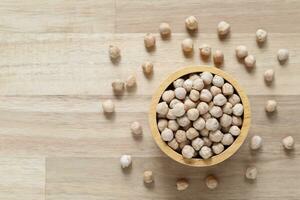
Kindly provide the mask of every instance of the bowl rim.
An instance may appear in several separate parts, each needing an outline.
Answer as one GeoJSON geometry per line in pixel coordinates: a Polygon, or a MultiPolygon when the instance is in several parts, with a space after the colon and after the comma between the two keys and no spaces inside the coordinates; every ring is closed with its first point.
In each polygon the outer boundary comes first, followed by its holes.
{"type": "Polygon", "coordinates": [[[159,86],[156,90],[152,98],[150,108],[149,116],[150,130],[153,137],[156,143],[159,147],[167,156],[180,163],[185,165],[197,167],[203,167],[215,165],[222,162],[232,156],[241,146],[244,142],[248,134],[251,122],[251,113],[250,106],[248,98],[246,94],[234,77],[233,77],[224,71],[219,69],[215,67],[200,65],[202,66],[190,66],[184,67],[176,71],[168,76],[159,86]],[[178,153],[171,148],[161,139],[159,130],[157,126],[156,111],[156,105],[158,104],[162,94],[172,82],[181,77],[193,73],[200,73],[205,71],[210,72],[215,75],[218,75],[224,78],[227,82],[231,83],[241,99],[244,109],[243,122],[240,135],[236,138],[232,145],[220,154],[212,157],[206,160],[193,158],[191,159],[187,159],[183,158],[181,154],[178,153]]]}

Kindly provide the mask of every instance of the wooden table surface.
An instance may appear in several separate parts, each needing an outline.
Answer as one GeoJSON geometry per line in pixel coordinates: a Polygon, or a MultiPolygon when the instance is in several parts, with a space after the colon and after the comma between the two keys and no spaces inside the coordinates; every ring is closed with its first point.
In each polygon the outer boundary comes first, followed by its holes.
{"type": "Polygon", "coordinates": [[[295,200],[300,198],[300,170],[299,165],[300,131],[300,1],[294,0],[246,0],[176,1],[164,0],[157,1],[137,0],[25,0],[0,0],[0,7],[0,189],[0,200],[55,200],[162,199],[249,200],[282,199],[295,200]],[[183,66],[205,64],[211,66],[212,62],[205,63],[199,58],[198,51],[190,58],[183,57],[180,46],[181,40],[190,36],[185,32],[184,19],[191,14],[199,18],[199,33],[193,37],[196,49],[203,43],[210,44],[213,49],[221,49],[225,54],[225,65],[222,69],[236,77],[249,96],[253,118],[249,136],[256,134],[262,135],[264,142],[263,148],[257,153],[250,152],[248,146],[249,139],[233,157],[219,165],[209,168],[190,168],[176,163],[165,156],[158,148],[151,137],[149,130],[147,114],[153,92],[167,75],[183,66]],[[110,84],[116,78],[124,79],[132,73],[137,73],[138,85],[136,92],[127,93],[120,99],[114,98],[110,84]],[[257,59],[256,69],[250,73],[235,59],[234,48],[243,43],[257,59]],[[222,20],[230,22],[232,28],[231,37],[221,42],[216,35],[216,24],[222,20]],[[116,104],[116,115],[111,119],[106,119],[102,113],[101,102],[112,97],[116,104]],[[118,65],[112,64],[107,53],[109,44],[117,44],[122,49],[122,59],[118,65]],[[144,50],[143,39],[146,32],[153,32],[157,37],[157,49],[151,53],[144,50]],[[159,23],[164,21],[170,23],[173,32],[171,40],[162,41],[157,33],[159,23]],[[142,140],[134,140],[129,129],[130,123],[135,120],[140,121],[145,129],[142,140]],[[144,78],[140,65],[146,60],[152,60],[155,66],[155,72],[151,81],[144,78]],[[291,134],[297,142],[295,150],[289,153],[285,152],[280,144],[281,138],[291,134]],[[209,191],[205,186],[203,180],[207,174],[215,174],[221,183],[216,191],[209,191]],[[269,32],[267,44],[260,48],[256,44],[254,35],[257,28],[264,28],[269,32]],[[244,179],[245,168],[250,165],[257,166],[259,173],[257,181],[251,183],[244,179]],[[134,163],[130,170],[122,171],[119,164],[119,157],[123,154],[132,154],[134,163]],[[262,74],[268,67],[276,70],[275,84],[271,87],[265,86],[262,74]],[[278,100],[278,111],[275,115],[267,116],[264,110],[265,101],[272,98],[278,100]],[[279,65],[276,59],[276,53],[279,48],[287,48],[290,52],[290,59],[284,66],[279,65]],[[150,187],[145,187],[142,181],[142,172],[149,169],[155,173],[155,184],[150,187]],[[175,186],[176,178],[185,177],[190,178],[190,187],[185,192],[177,192],[175,186]]]}

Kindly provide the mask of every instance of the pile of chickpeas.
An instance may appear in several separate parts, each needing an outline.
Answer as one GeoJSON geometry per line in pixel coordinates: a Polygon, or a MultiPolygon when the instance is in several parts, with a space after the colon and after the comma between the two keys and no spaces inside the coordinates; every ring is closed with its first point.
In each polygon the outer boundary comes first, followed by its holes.
{"type": "Polygon", "coordinates": [[[166,142],[172,149],[182,154],[183,158],[191,159],[192,158],[198,158],[207,159],[213,156],[221,153],[232,144],[236,138],[240,134],[243,121],[243,115],[244,109],[239,96],[232,85],[219,75],[215,75],[209,72],[203,72],[198,74],[194,73],[180,78],[174,81],[163,93],[159,103],[156,108],[157,118],[157,125],[161,135],[162,140],[166,142]]]}

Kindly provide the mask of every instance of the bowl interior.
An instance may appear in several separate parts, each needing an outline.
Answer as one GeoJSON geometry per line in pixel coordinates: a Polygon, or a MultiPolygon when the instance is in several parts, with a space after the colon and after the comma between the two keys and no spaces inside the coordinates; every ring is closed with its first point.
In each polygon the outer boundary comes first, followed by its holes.
{"type": "Polygon", "coordinates": [[[250,107],[248,99],[245,93],[240,86],[236,80],[231,76],[223,71],[218,69],[214,67],[202,66],[196,66],[192,67],[186,67],[179,70],[170,75],[167,79],[162,82],[157,90],[154,94],[152,100],[149,115],[149,119],[151,131],[153,137],[155,141],[162,151],[174,160],[180,163],[191,166],[200,167],[211,166],[219,163],[225,160],[234,154],[240,147],[243,143],[247,136],[250,125],[251,118],[250,107]],[[160,100],[162,94],[169,86],[172,82],[179,78],[192,73],[200,73],[205,71],[210,72],[213,74],[218,75],[224,78],[228,82],[233,85],[234,89],[238,94],[244,107],[243,122],[240,135],[236,138],[232,145],[231,145],[220,154],[219,155],[215,155],[209,159],[204,160],[199,158],[185,159],[182,156],[182,155],[175,151],[166,144],[161,138],[160,133],[157,126],[156,107],[160,100]]]}

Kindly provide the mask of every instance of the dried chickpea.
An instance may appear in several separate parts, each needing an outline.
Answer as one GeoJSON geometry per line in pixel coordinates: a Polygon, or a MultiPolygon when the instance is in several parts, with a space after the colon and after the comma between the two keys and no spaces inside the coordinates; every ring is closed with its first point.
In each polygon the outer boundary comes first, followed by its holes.
{"type": "Polygon", "coordinates": [[[239,59],[243,59],[244,58],[248,55],[248,51],[246,46],[242,45],[238,46],[237,46],[235,50],[237,58],[239,59]]]}
{"type": "Polygon", "coordinates": [[[245,177],[250,180],[255,180],[257,177],[258,171],[256,167],[248,167],[246,170],[245,177]]]}
{"type": "Polygon", "coordinates": [[[219,67],[220,66],[223,64],[224,60],[224,55],[222,51],[220,50],[216,50],[213,55],[213,59],[215,66],[219,67]]]}
{"type": "Polygon", "coordinates": [[[274,79],[274,75],[275,73],[273,69],[269,69],[265,71],[264,74],[264,78],[265,82],[270,84],[271,83],[272,83],[274,79]]]}
{"type": "Polygon", "coordinates": [[[150,33],[147,33],[144,38],[144,44],[146,49],[151,49],[155,47],[156,40],[154,35],[150,33]]]}
{"type": "Polygon", "coordinates": [[[114,61],[120,58],[121,54],[120,55],[120,50],[117,46],[111,45],[109,47],[109,55],[111,60],[114,61]]]}
{"type": "Polygon", "coordinates": [[[264,43],[267,39],[267,31],[266,31],[262,29],[258,29],[256,32],[256,41],[261,44],[262,43],[264,43]]]}
{"type": "Polygon", "coordinates": [[[118,79],[112,82],[112,87],[115,94],[122,94],[124,92],[125,88],[125,83],[122,81],[118,79]]]}
{"type": "Polygon", "coordinates": [[[253,55],[249,55],[244,58],[244,62],[245,66],[249,69],[251,69],[255,67],[256,61],[255,57],[253,55]]]}
{"type": "Polygon", "coordinates": [[[131,125],[130,127],[131,131],[134,136],[141,136],[143,132],[143,129],[140,123],[136,121],[134,121],[131,125]]]}
{"type": "Polygon", "coordinates": [[[153,74],[153,64],[151,62],[147,61],[142,64],[142,68],[144,75],[148,77],[153,74]]]}
{"type": "Polygon", "coordinates": [[[221,23],[220,21],[217,27],[217,30],[220,37],[225,37],[230,31],[230,24],[225,21],[221,21],[221,23]]]}
{"type": "Polygon", "coordinates": [[[268,100],[265,107],[266,112],[271,113],[275,111],[276,111],[277,107],[277,102],[274,100],[268,100]]]}
{"type": "Polygon", "coordinates": [[[279,49],[277,53],[277,57],[278,61],[282,64],[286,62],[288,60],[289,56],[289,51],[286,49],[279,49]]]}
{"type": "Polygon", "coordinates": [[[211,176],[206,177],[205,181],[206,185],[208,188],[208,189],[213,190],[217,188],[218,186],[218,181],[214,176],[210,175],[211,176]]]}
{"type": "Polygon", "coordinates": [[[186,28],[190,31],[194,31],[198,29],[198,21],[196,17],[194,16],[190,16],[186,18],[185,22],[186,28]]]}
{"type": "Polygon", "coordinates": [[[205,44],[203,44],[203,45],[199,47],[200,55],[202,58],[206,59],[210,57],[211,55],[211,47],[209,45],[205,44]]]}
{"type": "Polygon", "coordinates": [[[261,148],[262,146],[262,138],[260,136],[256,135],[252,137],[250,141],[250,149],[253,150],[257,150],[261,148]]]}
{"type": "Polygon", "coordinates": [[[143,175],[143,177],[144,183],[149,184],[153,182],[154,181],[153,172],[151,171],[145,171],[143,175]]]}
{"type": "Polygon", "coordinates": [[[188,54],[192,52],[193,50],[193,43],[192,39],[188,38],[187,38],[183,40],[181,44],[182,50],[185,54],[188,54]]]}
{"type": "Polygon", "coordinates": [[[169,24],[167,23],[161,23],[159,27],[159,31],[160,33],[162,38],[165,38],[170,37],[171,33],[171,28],[169,24]]]}
{"type": "Polygon", "coordinates": [[[178,191],[182,191],[187,189],[189,185],[188,180],[184,178],[180,178],[182,179],[178,179],[176,182],[176,186],[178,191]]]}
{"type": "Polygon", "coordinates": [[[102,104],[102,108],[104,113],[113,113],[115,110],[115,106],[112,100],[108,99],[109,100],[105,100],[102,104]]]}
{"type": "Polygon", "coordinates": [[[282,139],[282,144],[285,149],[290,150],[294,148],[295,142],[293,137],[292,136],[288,136],[282,139]]]}

